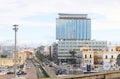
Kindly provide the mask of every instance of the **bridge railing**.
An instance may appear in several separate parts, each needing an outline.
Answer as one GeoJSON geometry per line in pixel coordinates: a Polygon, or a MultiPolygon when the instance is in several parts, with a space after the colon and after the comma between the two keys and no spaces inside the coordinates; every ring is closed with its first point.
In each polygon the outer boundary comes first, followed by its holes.
{"type": "Polygon", "coordinates": [[[120,79],[120,71],[119,70],[117,71],[110,71],[97,73],[91,74],[85,74],[77,75],[63,76],[58,76],[50,78],[39,78],[42,79],[120,79]]]}

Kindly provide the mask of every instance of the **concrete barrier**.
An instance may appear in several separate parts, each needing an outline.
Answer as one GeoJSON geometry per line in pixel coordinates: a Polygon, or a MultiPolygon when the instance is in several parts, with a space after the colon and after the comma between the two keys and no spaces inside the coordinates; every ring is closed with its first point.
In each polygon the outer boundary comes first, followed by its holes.
{"type": "Polygon", "coordinates": [[[106,71],[108,72],[103,72],[91,74],[87,74],[77,75],[63,76],[59,77],[61,76],[57,77],[59,76],[52,78],[40,78],[43,79],[120,79],[120,71],[106,71]]]}

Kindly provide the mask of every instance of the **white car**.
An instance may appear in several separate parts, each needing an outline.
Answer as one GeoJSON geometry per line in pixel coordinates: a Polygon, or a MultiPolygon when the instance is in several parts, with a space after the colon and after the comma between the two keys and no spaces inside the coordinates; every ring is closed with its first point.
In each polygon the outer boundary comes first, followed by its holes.
{"type": "Polygon", "coordinates": [[[27,69],[30,69],[30,66],[26,66],[27,69]]]}

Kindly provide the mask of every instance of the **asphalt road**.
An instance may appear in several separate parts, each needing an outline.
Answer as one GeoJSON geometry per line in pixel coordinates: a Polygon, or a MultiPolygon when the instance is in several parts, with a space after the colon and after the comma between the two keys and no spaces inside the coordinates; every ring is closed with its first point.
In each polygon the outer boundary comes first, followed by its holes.
{"type": "Polygon", "coordinates": [[[10,74],[8,75],[7,73],[6,75],[2,75],[2,78],[0,78],[1,79],[12,79],[14,76],[14,74],[10,74]]]}
{"type": "MultiPolygon", "coordinates": [[[[30,63],[31,66],[30,69],[26,69],[27,75],[24,77],[27,79],[37,79],[37,76],[35,67],[31,61],[30,60],[31,65],[30,63]]],[[[29,64],[29,63],[28,62],[28,64],[29,64]]]]}
{"type": "MultiPolygon", "coordinates": [[[[44,75],[41,70],[38,66],[34,66],[34,67],[36,71],[36,75],[37,73],[38,78],[44,78],[44,75]]],[[[39,63],[34,60],[33,61],[34,65],[37,64],[41,64],[39,63]]]]}
{"type": "Polygon", "coordinates": [[[2,76],[0,74],[0,79],[2,79],[2,76]]]}

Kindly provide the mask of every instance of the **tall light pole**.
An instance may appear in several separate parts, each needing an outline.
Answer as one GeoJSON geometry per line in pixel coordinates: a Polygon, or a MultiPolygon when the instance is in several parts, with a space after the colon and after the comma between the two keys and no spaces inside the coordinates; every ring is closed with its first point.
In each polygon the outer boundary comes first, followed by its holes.
{"type": "Polygon", "coordinates": [[[16,36],[17,38],[16,33],[18,29],[17,25],[18,26],[19,25],[14,24],[13,26],[14,28],[13,29],[15,32],[15,44],[14,57],[14,79],[16,79],[16,74],[17,76],[16,71],[17,68],[16,63],[16,55],[17,51],[16,46],[16,36]]]}

